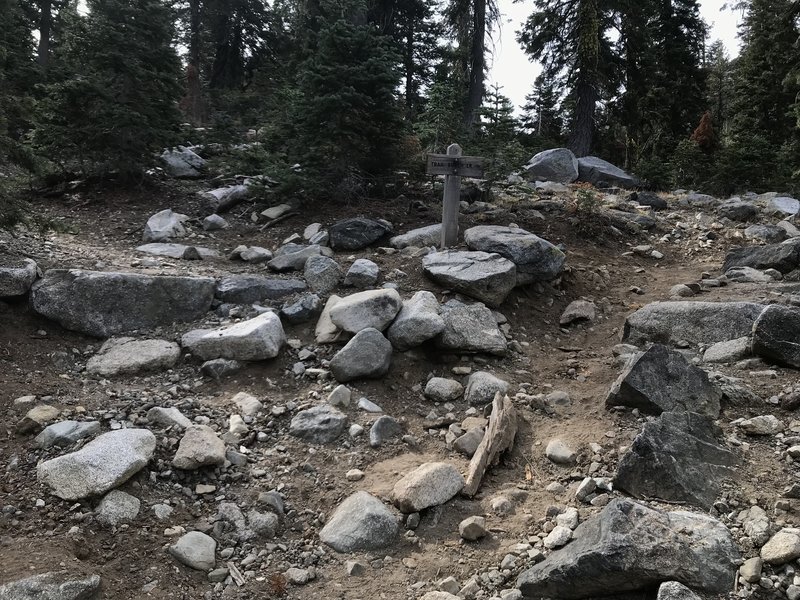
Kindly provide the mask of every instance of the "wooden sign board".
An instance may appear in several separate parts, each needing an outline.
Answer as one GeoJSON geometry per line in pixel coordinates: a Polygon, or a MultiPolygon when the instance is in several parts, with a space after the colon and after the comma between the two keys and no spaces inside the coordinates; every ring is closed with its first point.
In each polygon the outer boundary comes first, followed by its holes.
{"type": "Polygon", "coordinates": [[[482,178],[484,174],[483,163],[484,159],[480,157],[460,156],[455,156],[444,154],[427,154],[427,173],[430,175],[445,175],[476,178],[482,178]]]}

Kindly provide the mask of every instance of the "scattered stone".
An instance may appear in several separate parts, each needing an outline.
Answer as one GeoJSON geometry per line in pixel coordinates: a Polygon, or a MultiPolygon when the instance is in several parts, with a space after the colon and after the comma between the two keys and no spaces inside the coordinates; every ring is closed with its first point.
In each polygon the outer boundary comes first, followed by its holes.
{"type": "Polygon", "coordinates": [[[163,340],[138,340],[131,338],[111,338],[104,343],[97,354],[89,359],[86,369],[87,373],[104,377],[109,377],[140,372],[162,370],[172,368],[177,362],[180,357],[180,347],[176,343],[163,340]]]}
{"type": "Polygon", "coordinates": [[[480,516],[472,516],[463,520],[459,525],[459,533],[462,539],[469,541],[475,541],[484,537],[487,533],[485,518],[480,516]]]}
{"type": "Polygon", "coordinates": [[[177,560],[184,565],[197,570],[206,571],[210,571],[215,567],[216,561],[215,557],[216,547],[216,541],[208,535],[198,531],[192,531],[181,536],[175,544],[169,547],[169,553],[177,560]]]}
{"type": "Polygon", "coordinates": [[[242,365],[239,361],[219,358],[206,361],[202,364],[200,369],[202,373],[217,380],[235,373],[241,369],[242,365]]]}
{"type": "Polygon", "coordinates": [[[293,209],[291,205],[283,203],[269,208],[262,211],[260,214],[264,217],[269,220],[274,220],[283,216],[291,212],[293,209]]]}
{"type": "Polygon", "coordinates": [[[571,465],[575,464],[577,455],[575,451],[571,448],[562,440],[557,438],[549,441],[546,447],[545,452],[546,457],[553,463],[561,465],[571,465]]]}
{"type": "Polygon", "coordinates": [[[37,447],[44,449],[54,446],[66,447],[71,445],[82,439],[92,437],[100,433],[102,428],[99,422],[95,421],[80,422],[69,420],[52,424],[47,427],[35,438],[34,442],[37,447]]]}
{"type": "Polygon", "coordinates": [[[456,380],[438,377],[433,377],[428,381],[424,390],[424,395],[429,399],[435,402],[446,403],[458,400],[464,393],[464,387],[456,380]]]}
{"type": "Polygon", "coordinates": [[[409,231],[406,233],[390,238],[390,245],[394,248],[400,249],[408,247],[421,247],[438,246],[441,241],[441,224],[435,224],[409,231]]]}
{"type": "Polygon", "coordinates": [[[295,567],[291,567],[283,574],[287,581],[293,585],[304,585],[312,581],[315,577],[314,573],[308,569],[303,569],[295,567]]]}
{"type": "Polygon", "coordinates": [[[481,301],[490,306],[495,307],[500,306],[517,283],[517,269],[514,263],[498,254],[476,251],[447,250],[428,254],[423,258],[423,270],[425,275],[436,283],[481,301]]]}
{"type": "Polygon", "coordinates": [[[800,557],[800,532],[796,529],[790,529],[784,528],[771,537],[767,543],[760,549],[760,555],[763,562],[774,565],[782,565],[790,562],[800,557]]]}
{"type": "Polygon", "coordinates": [[[497,393],[504,395],[508,392],[509,385],[508,382],[497,377],[490,373],[483,371],[476,371],[469,376],[464,396],[467,403],[473,406],[482,406],[491,403],[497,393]]]}
{"type": "Polygon", "coordinates": [[[593,322],[596,317],[596,308],[593,302],[582,300],[575,300],[568,305],[562,314],[559,321],[560,325],[564,326],[579,322],[593,322]]]}
{"type": "Polygon", "coordinates": [[[318,294],[327,295],[337,288],[342,277],[342,270],[335,260],[326,256],[319,255],[317,256],[312,256],[306,261],[304,269],[304,276],[310,289],[318,294]]]}
{"type": "Polygon", "coordinates": [[[183,224],[184,221],[188,220],[188,216],[173,212],[170,208],[157,213],[149,218],[146,224],[142,238],[144,242],[162,242],[172,238],[187,236],[187,232],[183,224]]]}
{"type": "Polygon", "coordinates": [[[328,253],[331,251],[315,244],[306,246],[291,243],[283,246],[276,251],[274,257],[268,263],[268,267],[272,270],[278,272],[282,272],[294,270],[304,270],[305,264],[310,257],[328,253]]]}
{"type": "Polygon", "coordinates": [[[387,336],[395,349],[399,351],[405,351],[417,346],[439,335],[444,329],[444,320],[441,316],[439,303],[434,294],[426,289],[415,293],[412,298],[404,302],[400,311],[387,331],[387,336]]]}
{"type": "Polygon", "coordinates": [[[776,280],[766,272],[757,270],[750,267],[733,267],[726,272],[725,276],[729,281],[737,283],[770,283],[776,280]]]}
{"type": "Polygon", "coordinates": [[[328,231],[331,247],[337,250],[360,250],[376,242],[392,231],[392,226],[387,221],[364,218],[352,218],[340,221],[329,227],[328,231]]]}
{"type": "Polygon", "coordinates": [[[174,148],[164,150],[160,157],[166,172],[171,176],[177,178],[196,178],[202,176],[205,165],[205,160],[188,147],[178,146],[174,148]]]}
{"type": "Polygon", "coordinates": [[[612,386],[606,399],[606,406],[626,406],[639,409],[650,414],[659,414],[663,411],[688,411],[705,415],[716,419],[719,415],[722,392],[710,382],[706,372],[688,362],[683,355],[660,344],[655,344],[648,350],[635,356],[629,363],[612,386]]]}
{"type": "Polygon", "coordinates": [[[474,427],[456,439],[453,443],[453,449],[470,458],[475,454],[483,439],[485,434],[484,428],[480,427],[474,427]]]}
{"type": "Polygon", "coordinates": [[[447,303],[442,308],[441,314],[445,324],[443,331],[437,339],[437,345],[446,350],[469,353],[484,353],[503,356],[507,353],[507,340],[499,328],[491,310],[480,304],[466,305],[459,303],[447,303]]]}
{"type": "Polygon", "coordinates": [[[299,412],[291,419],[289,434],[298,438],[308,443],[319,444],[333,443],[347,428],[347,416],[329,405],[320,405],[299,412]]]}
{"type": "Polygon", "coordinates": [[[743,201],[737,198],[733,198],[725,201],[717,207],[717,212],[720,216],[738,222],[745,222],[751,220],[758,214],[758,210],[756,206],[749,202],[743,201]]]}
{"type": "Polygon", "coordinates": [[[418,512],[426,508],[443,504],[448,501],[461,491],[465,485],[464,478],[454,466],[448,463],[434,462],[421,465],[398,481],[395,485],[392,494],[392,498],[395,505],[401,512],[408,513],[418,512]]]}
{"type": "Polygon", "coordinates": [[[350,404],[351,398],[351,391],[346,385],[339,385],[328,395],[327,401],[330,406],[347,408],[350,404]]]}
{"type": "Polygon", "coordinates": [[[796,342],[800,336],[800,309],[773,304],[766,307],[756,321],[753,328],[753,335],[752,350],[755,355],[780,364],[800,368],[800,345],[796,342]]]}
{"type": "Polygon", "coordinates": [[[139,252],[146,254],[177,259],[192,260],[201,260],[207,258],[214,258],[219,256],[218,252],[207,248],[174,243],[150,243],[139,246],[135,249],[139,252]]]}
{"type": "Polygon", "coordinates": [[[657,600],[701,600],[700,597],[687,587],[680,583],[675,581],[662,583],[658,589],[657,600]]]}
{"type": "Polygon", "coordinates": [[[186,349],[203,360],[222,358],[245,361],[253,361],[270,359],[276,357],[286,342],[286,338],[280,319],[276,314],[268,312],[251,319],[226,327],[208,330],[193,330],[183,336],[180,344],[186,349]]]}
{"type": "Polygon", "coordinates": [[[320,313],[322,309],[322,303],[320,297],[315,294],[305,294],[299,299],[293,302],[284,304],[281,310],[281,314],[288,323],[293,324],[298,324],[307,322],[317,317],[320,313]]]}
{"type": "Polygon", "coordinates": [[[389,416],[385,415],[376,419],[371,428],[369,434],[370,446],[374,448],[380,447],[384,443],[402,436],[403,432],[402,425],[395,419],[389,416]]]}
{"type": "Polygon", "coordinates": [[[779,226],[773,225],[756,224],[748,227],[743,231],[746,238],[767,243],[778,243],[786,239],[787,235],[785,230],[779,226]]]}
{"type": "Polygon", "coordinates": [[[559,548],[567,544],[572,538],[572,531],[570,528],[560,525],[556,525],[550,533],[543,539],[543,545],[548,549],[552,549],[559,548]]]}
{"type": "Polygon", "coordinates": [[[252,246],[244,249],[239,253],[239,257],[241,260],[250,264],[259,264],[271,261],[273,258],[273,253],[269,250],[265,248],[257,246],[252,246]]]}
{"type": "Polygon", "coordinates": [[[391,365],[392,351],[391,343],[376,329],[368,328],[360,331],[340,350],[333,357],[330,362],[331,372],[336,380],[343,383],[362,378],[380,378],[387,374],[391,365]]]}
{"type": "Polygon", "coordinates": [[[254,417],[263,410],[263,404],[255,396],[242,392],[238,392],[231,400],[237,407],[241,415],[246,416],[254,417]]]}
{"type": "Polygon", "coordinates": [[[319,534],[321,541],[339,552],[346,552],[378,550],[388,547],[394,542],[399,529],[399,522],[395,514],[378,499],[366,492],[360,491],[348,496],[334,512],[319,534]]]}
{"type": "Polygon", "coordinates": [[[738,423],[738,427],[746,434],[756,436],[761,436],[772,435],[784,431],[784,424],[773,415],[762,415],[745,420],[738,423]]]}
{"type": "Polygon", "coordinates": [[[541,281],[549,281],[559,276],[563,270],[566,257],[562,251],[549,242],[521,228],[489,225],[468,228],[463,235],[469,249],[491,253],[495,253],[511,261],[516,267],[516,284],[521,285],[541,281]]]}
{"type": "Polygon", "coordinates": [[[347,472],[345,476],[348,481],[352,482],[359,481],[364,478],[364,472],[358,469],[352,469],[347,472]]]}
{"type": "Polygon", "coordinates": [[[150,431],[142,429],[121,429],[103,434],[88,443],[78,451],[41,462],[37,467],[37,476],[40,482],[51,488],[53,494],[65,500],[77,500],[91,496],[100,495],[122,484],[146,465],[152,457],[156,447],[156,438],[150,431]]]}
{"type": "Polygon", "coordinates": [[[210,309],[214,294],[215,281],[211,278],[201,277],[152,276],[131,273],[104,272],[56,269],[47,271],[42,279],[35,283],[31,292],[31,305],[36,312],[61,324],[64,328],[99,337],[108,337],[115,334],[136,329],[146,330],[159,326],[199,319],[210,309]]]}
{"type": "Polygon", "coordinates": [[[672,297],[693,297],[696,293],[692,288],[687,285],[683,284],[677,284],[670,289],[669,295],[672,297]]]}
{"type": "Polygon", "coordinates": [[[626,453],[621,457],[614,482],[615,488],[623,490],[636,497],[658,498],[663,500],[686,502],[702,508],[710,509],[716,500],[724,480],[733,476],[739,461],[735,455],[719,443],[721,432],[713,422],[713,417],[689,412],[663,412],[657,420],[647,422],[626,453]]]}
{"type": "Polygon", "coordinates": [[[331,320],[330,315],[331,310],[342,300],[339,296],[331,295],[326,303],[315,327],[315,343],[322,344],[332,343],[338,340],[342,332],[331,320]]]}
{"type": "Polygon", "coordinates": [[[193,425],[186,428],[172,463],[175,468],[186,470],[194,470],[206,466],[215,466],[222,465],[225,460],[225,445],[213,429],[205,425],[193,425]]]}
{"type": "Polygon", "coordinates": [[[295,294],[305,291],[306,287],[305,283],[297,279],[282,279],[251,275],[232,275],[221,278],[216,287],[215,296],[219,301],[238,304],[248,304],[268,300],[276,301],[295,294]]]}
{"type": "Polygon", "coordinates": [[[739,571],[741,578],[748,583],[756,583],[760,581],[762,572],[763,562],[760,557],[754,557],[744,561],[744,563],[740,566],[739,571]]]}
{"type": "Polygon", "coordinates": [[[202,226],[205,231],[215,231],[225,229],[230,227],[229,223],[222,217],[216,214],[212,214],[204,218],[202,226]]]}
{"type": "Polygon", "coordinates": [[[356,333],[364,329],[373,328],[382,331],[387,328],[401,310],[403,303],[396,289],[380,289],[361,292],[344,297],[331,308],[330,317],[334,324],[345,331],[352,333],[356,333]]]}
{"type": "Polygon", "coordinates": [[[779,196],[771,199],[767,202],[766,212],[771,215],[777,216],[782,218],[796,215],[800,210],[800,201],[790,197],[779,196]]]}
{"type": "Polygon", "coordinates": [[[579,525],[574,534],[572,543],[550,554],[547,559],[524,572],[518,579],[517,586],[525,597],[535,598],[544,597],[568,600],[606,596],[611,589],[615,594],[650,589],[660,582],[677,581],[693,588],[714,593],[728,593],[733,587],[739,553],[727,528],[712,517],[682,511],[665,513],[628,499],[619,498],[613,500],[596,516],[579,525]]]}
{"type": "Polygon", "coordinates": [[[751,341],[749,337],[743,337],[732,340],[719,342],[709,347],[703,354],[703,362],[710,363],[729,363],[738,361],[750,356],[751,341]]]}
{"type": "Polygon", "coordinates": [[[102,524],[111,527],[116,527],[123,523],[128,523],[134,520],[138,516],[141,504],[138,498],[119,490],[113,490],[106,494],[98,505],[96,519],[102,524]]]}
{"type": "Polygon", "coordinates": [[[6,298],[20,296],[26,294],[36,280],[39,272],[36,262],[27,258],[14,258],[0,255],[0,298],[6,298]]]}
{"type": "Polygon", "coordinates": [[[716,302],[673,301],[649,303],[626,318],[622,341],[636,345],[643,345],[647,342],[655,342],[665,344],[675,344],[682,341],[692,344],[711,344],[749,336],[756,320],[764,308],[761,304],[741,302],[716,302]]]}
{"type": "Polygon", "coordinates": [[[524,167],[526,179],[530,181],[548,181],[565,184],[571,183],[578,179],[579,167],[578,161],[573,153],[565,148],[556,148],[537,153],[532,157],[528,164],[524,167]]]}
{"type": "Polygon", "coordinates": [[[100,592],[101,578],[97,575],[92,575],[82,579],[76,579],[65,571],[41,573],[40,574],[0,585],[0,597],[4,600],[90,600],[99,597],[100,592]]]}
{"type": "Polygon", "coordinates": [[[377,283],[380,271],[378,265],[372,261],[367,259],[356,259],[346,273],[343,285],[360,288],[369,288],[373,286],[377,283]]]}

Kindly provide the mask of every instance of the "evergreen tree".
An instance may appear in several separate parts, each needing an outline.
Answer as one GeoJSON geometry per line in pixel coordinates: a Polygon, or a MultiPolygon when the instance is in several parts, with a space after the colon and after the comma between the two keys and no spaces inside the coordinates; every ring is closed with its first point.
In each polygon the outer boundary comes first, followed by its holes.
{"type": "Polygon", "coordinates": [[[68,23],[59,58],[65,72],[65,78],[47,86],[45,96],[40,103],[34,142],[43,155],[66,170],[78,168],[85,173],[118,173],[124,176],[135,176],[152,161],[153,154],[171,141],[178,124],[177,100],[179,96],[179,61],[173,48],[174,24],[172,11],[160,0],[89,0],[87,17],[76,16],[68,23]]]}
{"type": "Polygon", "coordinates": [[[354,178],[386,172],[395,164],[397,144],[404,129],[396,95],[400,79],[398,56],[391,50],[391,42],[364,19],[365,7],[349,0],[326,0],[322,5],[322,25],[318,34],[314,50],[300,66],[298,74],[298,100],[295,108],[297,135],[293,142],[292,154],[315,175],[330,194],[332,185],[348,186],[354,178]]]}
{"type": "Polygon", "coordinates": [[[428,90],[425,109],[419,116],[414,125],[415,130],[421,141],[423,148],[430,152],[443,153],[449,145],[456,142],[460,139],[463,128],[462,114],[463,106],[463,79],[459,77],[460,72],[455,66],[455,52],[451,47],[449,60],[445,60],[437,67],[433,82],[428,90]]]}
{"type": "Polygon", "coordinates": [[[724,136],[730,113],[730,105],[733,94],[733,65],[721,40],[716,40],[707,50],[706,65],[707,80],[706,87],[706,104],[711,110],[713,119],[719,132],[724,136]]]}
{"type": "Polygon", "coordinates": [[[543,72],[535,79],[532,92],[525,97],[526,103],[523,107],[523,114],[521,126],[527,133],[541,140],[555,143],[561,138],[562,123],[559,113],[560,87],[554,79],[546,77],[543,72]]]}
{"type": "Polygon", "coordinates": [[[524,149],[519,139],[520,122],[514,115],[514,107],[509,98],[501,94],[499,85],[494,85],[486,95],[481,111],[481,124],[475,140],[471,144],[475,151],[489,160],[486,169],[487,178],[491,180],[497,177],[504,177],[521,166],[529,156],[528,150],[524,149]]]}

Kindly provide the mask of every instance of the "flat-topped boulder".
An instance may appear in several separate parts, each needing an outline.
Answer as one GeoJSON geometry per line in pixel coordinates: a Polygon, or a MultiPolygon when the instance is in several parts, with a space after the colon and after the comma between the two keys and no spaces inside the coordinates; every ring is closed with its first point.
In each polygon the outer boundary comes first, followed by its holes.
{"type": "Polygon", "coordinates": [[[256,361],[270,359],[276,357],[286,342],[286,338],[280,319],[275,313],[267,312],[256,317],[230,326],[207,330],[193,330],[184,335],[181,340],[181,345],[194,355],[204,360],[220,358],[245,361],[256,361]]]}
{"type": "Polygon", "coordinates": [[[155,214],[148,219],[141,239],[145,242],[160,242],[165,241],[171,238],[178,238],[186,236],[187,232],[183,224],[189,216],[174,212],[170,209],[165,209],[155,214]]]}
{"type": "Polygon", "coordinates": [[[277,272],[297,270],[303,270],[308,259],[314,256],[330,254],[331,250],[316,244],[308,245],[304,245],[291,243],[281,247],[275,252],[274,257],[267,264],[270,269],[277,272]]]}
{"type": "Polygon", "coordinates": [[[336,327],[351,333],[356,333],[367,328],[374,328],[380,331],[385,330],[401,310],[403,302],[396,289],[378,289],[359,292],[342,298],[330,309],[330,319],[336,327]]]}
{"type": "Polygon", "coordinates": [[[56,321],[65,328],[98,337],[106,337],[136,329],[146,329],[199,319],[210,309],[214,294],[215,281],[210,277],[153,276],[131,273],[55,269],[49,271],[32,287],[30,300],[32,308],[39,314],[56,321]]]}
{"type": "Polygon", "coordinates": [[[469,353],[485,353],[503,356],[507,353],[507,340],[499,328],[492,311],[482,304],[465,305],[461,303],[451,301],[443,306],[441,315],[445,325],[443,331],[436,339],[437,345],[444,349],[456,352],[469,353]]]}
{"type": "Polygon", "coordinates": [[[749,267],[759,270],[774,269],[784,274],[788,273],[800,267],[800,241],[796,238],[790,238],[787,242],[755,246],[733,248],[727,253],[723,266],[723,271],[726,272],[735,267],[749,267]]]}
{"type": "Polygon", "coordinates": [[[113,338],[106,341],[95,356],[91,357],[87,363],[86,371],[90,374],[106,377],[145,371],[151,371],[171,368],[176,364],[180,356],[180,347],[176,343],[165,340],[152,339],[148,340],[138,340],[131,338],[113,338]]]}
{"type": "Polygon", "coordinates": [[[305,291],[307,285],[300,279],[268,277],[255,275],[231,275],[221,278],[216,286],[215,295],[220,301],[239,304],[247,304],[267,300],[278,300],[305,291]]]}
{"type": "Polygon", "coordinates": [[[663,512],[625,498],[613,500],[597,515],[578,525],[569,544],[551,553],[545,560],[522,573],[516,582],[524,598],[550,598],[558,600],[577,600],[623,593],[654,590],[659,584],[668,581],[677,581],[692,588],[718,594],[726,594],[733,588],[739,554],[730,532],[721,522],[709,516],[682,511],[663,512]]]}
{"type": "Polygon", "coordinates": [[[571,150],[564,148],[556,148],[540,152],[533,156],[524,168],[524,177],[530,181],[549,181],[564,184],[571,183],[578,179],[579,169],[578,161],[571,150]]]}
{"type": "Polygon", "coordinates": [[[20,296],[26,294],[36,280],[39,272],[36,262],[27,258],[16,258],[5,256],[0,256],[0,298],[4,298],[20,296]]]}
{"type": "Polygon", "coordinates": [[[464,234],[464,239],[468,247],[473,250],[499,254],[516,265],[518,284],[525,284],[537,281],[547,281],[556,278],[563,270],[566,257],[562,251],[551,243],[521,228],[487,225],[468,228],[464,234]]]}
{"type": "Polygon", "coordinates": [[[755,322],[753,329],[753,338],[752,349],[754,354],[776,363],[800,369],[800,346],[797,342],[800,338],[800,309],[781,305],[768,305],[755,322]]]}
{"type": "Polygon", "coordinates": [[[342,220],[329,227],[328,232],[330,246],[336,250],[359,250],[369,246],[388,234],[392,232],[392,225],[387,221],[359,217],[342,220]]]}
{"type": "Polygon", "coordinates": [[[631,344],[642,345],[648,342],[657,342],[665,344],[673,344],[683,341],[693,344],[712,344],[749,336],[756,320],[764,308],[764,305],[746,302],[671,301],[650,303],[627,317],[623,333],[623,341],[631,344]]]}
{"type": "Polygon", "coordinates": [[[588,156],[577,159],[579,173],[578,180],[590,183],[598,187],[611,187],[634,188],[640,186],[641,180],[610,163],[597,157],[588,156]]]}
{"type": "Polygon", "coordinates": [[[53,494],[65,500],[77,500],[91,496],[101,495],[123,483],[145,466],[152,457],[156,446],[156,438],[150,431],[143,429],[121,429],[103,434],[88,443],[78,451],[54,458],[40,463],[37,467],[37,476],[40,482],[51,488],[53,494]]]}
{"type": "Polygon", "coordinates": [[[476,251],[448,250],[429,254],[423,258],[423,270],[426,276],[438,284],[481,301],[490,306],[497,307],[502,303],[517,283],[517,270],[514,263],[498,254],[476,251]]]}

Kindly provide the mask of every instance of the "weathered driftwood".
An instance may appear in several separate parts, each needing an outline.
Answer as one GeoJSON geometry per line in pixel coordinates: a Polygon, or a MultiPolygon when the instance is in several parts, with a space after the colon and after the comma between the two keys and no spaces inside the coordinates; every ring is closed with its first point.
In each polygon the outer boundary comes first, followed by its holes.
{"type": "Polygon", "coordinates": [[[249,196],[249,188],[245,185],[234,185],[206,191],[200,194],[205,202],[208,210],[213,213],[220,213],[228,210],[249,196]]]}
{"type": "Polygon", "coordinates": [[[498,392],[493,401],[493,410],[484,436],[470,463],[466,480],[466,484],[462,491],[464,495],[471,497],[477,493],[486,471],[491,466],[496,464],[501,454],[512,449],[517,431],[517,412],[508,396],[504,397],[498,392]]]}

